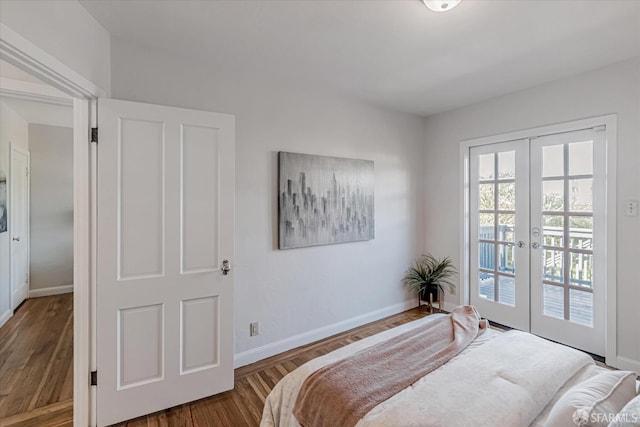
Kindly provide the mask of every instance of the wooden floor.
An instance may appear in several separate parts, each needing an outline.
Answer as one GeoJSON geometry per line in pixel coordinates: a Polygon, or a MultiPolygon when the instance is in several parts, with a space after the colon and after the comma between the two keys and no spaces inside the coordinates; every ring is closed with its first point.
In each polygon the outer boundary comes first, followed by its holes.
{"type": "Polygon", "coordinates": [[[17,309],[13,316],[0,330],[0,426],[72,426],[73,398],[73,293],[53,296],[29,299],[17,309]]]}
{"type": "MultiPolygon", "coordinates": [[[[0,426],[7,427],[12,426],[72,426],[72,322],[71,318],[72,300],[59,296],[29,300],[0,331],[0,426]],[[58,398],[58,403],[51,403],[54,398],[58,398]],[[35,364],[26,364],[29,360],[35,364]],[[55,376],[62,375],[64,379],[55,376]]],[[[266,397],[278,381],[288,373],[310,360],[353,342],[399,325],[425,316],[428,312],[422,307],[387,318],[284,353],[235,370],[235,390],[119,424],[123,427],[162,426],[186,426],[217,427],[258,426],[266,397]]]]}

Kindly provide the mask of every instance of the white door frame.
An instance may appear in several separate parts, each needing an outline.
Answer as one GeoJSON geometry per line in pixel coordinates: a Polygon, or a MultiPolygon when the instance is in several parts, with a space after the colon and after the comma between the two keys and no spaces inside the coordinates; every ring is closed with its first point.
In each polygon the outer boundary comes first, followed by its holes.
{"type": "Polygon", "coordinates": [[[96,152],[94,144],[90,144],[90,129],[95,123],[95,98],[106,96],[106,92],[48,53],[0,22],[0,58],[24,70],[68,94],[74,98],[73,166],[74,172],[74,386],[74,426],[84,426],[95,425],[95,400],[89,380],[89,372],[95,369],[95,357],[91,353],[94,338],[92,318],[92,302],[95,302],[95,262],[94,238],[95,226],[92,199],[92,189],[95,184],[95,168],[91,168],[92,160],[95,160],[96,152]]]}
{"type": "Polygon", "coordinates": [[[616,265],[616,248],[617,178],[616,174],[617,156],[617,114],[611,114],[596,117],[522,130],[496,135],[467,140],[460,142],[459,173],[461,186],[460,213],[461,235],[460,246],[461,274],[460,274],[461,303],[468,304],[470,297],[470,261],[469,257],[470,237],[470,175],[469,171],[470,159],[469,151],[471,147],[496,143],[513,140],[529,138],[591,128],[599,126],[605,126],[606,154],[606,237],[605,260],[606,270],[605,274],[606,302],[606,346],[605,363],[610,366],[618,367],[617,348],[616,265]]]}
{"type": "MultiPolygon", "coordinates": [[[[9,172],[9,176],[11,180],[8,190],[9,211],[7,216],[8,222],[8,232],[10,240],[9,243],[9,276],[10,298],[10,307],[11,311],[15,310],[19,304],[14,303],[14,298],[15,286],[13,274],[13,260],[14,256],[13,239],[15,237],[13,227],[14,220],[13,211],[13,207],[15,206],[13,180],[14,167],[13,158],[13,153],[16,152],[25,156],[27,160],[27,186],[30,187],[30,180],[28,172],[30,168],[30,152],[13,143],[10,144],[9,172]]],[[[22,238],[26,239],[27,257],[27,265],[30,265],[30,227],[29,223],[30,213],[30,191],[27,189],[27,212],[25,213],[27,217],[26,234],[22,238]]],[[[28,298],[29,289],[26,290],[28,298]]],[[[27,287],[29,285],[27,279],[27,287]]]]}

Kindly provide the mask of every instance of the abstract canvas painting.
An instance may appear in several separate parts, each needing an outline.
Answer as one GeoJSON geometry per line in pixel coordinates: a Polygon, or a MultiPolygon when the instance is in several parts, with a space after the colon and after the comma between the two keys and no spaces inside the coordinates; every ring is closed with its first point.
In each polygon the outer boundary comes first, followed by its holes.
{"type": "Polygon", "coordinates": [[[279,248],[284,249],[373,239],[375,226],[374,213],[374,161],[369,161],[285,152],[279,152],[279,248]]]}

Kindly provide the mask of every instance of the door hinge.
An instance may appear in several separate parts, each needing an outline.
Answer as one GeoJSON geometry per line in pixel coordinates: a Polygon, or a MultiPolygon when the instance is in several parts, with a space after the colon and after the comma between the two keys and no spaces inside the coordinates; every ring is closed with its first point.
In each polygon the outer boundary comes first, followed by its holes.
{"type": "Polygon", "coordinates": [[[94,143],[92,142],[98,143],[98,128],[97,127],[91,128],[91,137],[90,142],[94,143]]]}
{"type": "Polygon", "coordinates": [[[97,386],[97,371],[91,371],[90,374],[90,385],[93,386],[97,386]]]}
{"type": "Polygon", "coordinates": [[[27,168],[25,169],[26,175],[27,176],[29,176],[29,168],[27,168]]]}

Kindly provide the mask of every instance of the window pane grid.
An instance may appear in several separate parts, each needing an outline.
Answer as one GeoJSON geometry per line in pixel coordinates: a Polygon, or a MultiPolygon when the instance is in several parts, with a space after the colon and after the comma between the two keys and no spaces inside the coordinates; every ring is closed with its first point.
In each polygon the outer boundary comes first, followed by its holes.
{"type": "Polygon", "coordinates": [[[478,205],[479,222],[478,239],[479,293],[481,297],[504,304],[515,305],[515,233],[515,151],[495,153],[481,156],[478,186],[480,193],[478,205]]]}
{"type": "Polygon", "coordinates": [[[593,171],[590,141],[545,147],[553,157],[546,157],[543,150],[543,170],[551,171],[542,178],[542,250],[543,264],[544,314],[563,319],[586,326],[593,326],[593,211],[593,174],[583,173],[593,171]]]}

